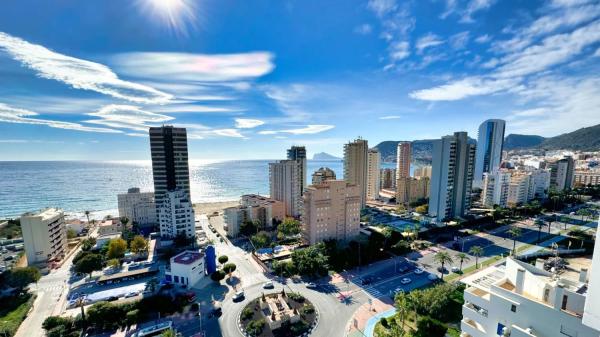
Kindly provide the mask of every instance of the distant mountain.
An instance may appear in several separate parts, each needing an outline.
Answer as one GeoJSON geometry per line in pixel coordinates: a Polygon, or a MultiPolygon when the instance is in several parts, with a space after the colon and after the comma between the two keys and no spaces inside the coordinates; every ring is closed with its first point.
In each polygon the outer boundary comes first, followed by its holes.
{"type": "Polygon", "coordinates": [[[341,158],[337,157],[334,156],[324,152],[322,152],[314,154],[312,160],[328,161],[330,160],[332,161],[341,160],[341,158]]]}
{"type": "MultiPolygon", "coordinates": [[[[430,139],[428,140],[416,140],[411,142],[412,148],[412,160],[418,162],[429,163],[431,160],[434,139],[430,139]]],[[[387,162],[396,162],[397,152],[397,146],[400,141],[383,141],[374,147],[379,151],[381,155],[382,161],[387,162]]],[[[469,138],[469,143],[474,143],[477,142],[473,139],[469,138]]]]}
{"type": "Polygon", "coordinates": [[[544,142],[545,138],[541,136],[533,135],[508,134],[505,138],[504,145],[504,149],[507,150],[524,149],[538,146],[544,142]]]}

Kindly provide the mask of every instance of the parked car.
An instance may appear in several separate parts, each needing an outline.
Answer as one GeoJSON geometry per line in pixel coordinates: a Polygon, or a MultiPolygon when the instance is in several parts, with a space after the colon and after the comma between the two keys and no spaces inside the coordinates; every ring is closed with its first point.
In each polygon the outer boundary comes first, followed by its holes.
{"type": "Polygon", "coordinates": [[[427,277],[429,280],[434,281],[438,279],[438,276],[434,274],[429,274],[427,277]]]}
{"type": "Polygon", "coordinates": [[[232,298],[233,302],[242,300],[245,296],[244,291],[237,291],[232,298]]]}
{"type": "Polygon", "coordinates": [[[314,289],[318,287],[317,286],[315,283],[311,282],[310,282],[306,284],[306,287],[310,289],[314,289]]]}
{"type": "Polygon", "coordinates": [[[413,281],[409,278],[402,278],[400,282],[402,283],[400,284],[408,284],[412,282],[413,281]]]}
{"type": "Polygon", "coordinates": [[[272,281],[268,281],[264,283],[263,286],[264,289],[273,289],[274,287],[274,285],[272,281]]]}
{"type": "Polygon", "coordinates": [[[424,270],[420,268],[416,268],[418,269],[415,269],[414,273],[417,274],[421,274],[425,271],[424,270]]]}
{"type": "Polygon", "coordinates": [[[455,273],[459,273],[460,271],[460,269],[458,267],[454,266],[452,268],[451,266],[451,271],[455,273]]]}
{"type": "Polygon", "coordinates": [[[123,297],[127,298],[134,297],[138,295],[138,292],[130,292],[128,293],[123,297]]]}

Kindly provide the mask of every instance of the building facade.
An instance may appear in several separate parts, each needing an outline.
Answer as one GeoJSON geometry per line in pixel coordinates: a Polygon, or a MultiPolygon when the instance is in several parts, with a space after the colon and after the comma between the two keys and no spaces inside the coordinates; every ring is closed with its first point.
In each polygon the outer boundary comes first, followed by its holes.
{"type": "Polygon", "coordinates": [[[301,183],[300,190],[302,195],[307,185],[306,183],[307,181],[307,161],[306,148],[303,146],[293,146],[287,150],[287,160],[297,160],[300,164],[300,171],[301,169],[300,175],[301,183]]]}
{"type": "Polygon", "coordinates": [[[258,221],[267,228],[273,228],[275,223],[283,221],[285,217],[285,207],[283,202],[262,196],[253,194],[241,196],[240,206],[225,208],[224,214],[225,229],[229,237],[238,237],[241,225],[245,222],[258,221]]]}
{"type": "Polygon", "coordinates": [[[557,191],[567,190],[573,188],[574,180],[575,163],[572,157],[569,156],[562,159],[549,163],[550,171],[550,187],[557,191]]]}
{"type": "Polygon", "coordinates": [[[439,221],[456,217],[462,217],[470,209],[471,203],[471,195],[474,167],[476,146],[468,143],[468,136],[466,132],[456,132],[454,135],[446,136],[441,139],[434,142],[432,156],[432,174],[430,190],[429,215],[439,221]]]}
{"type": "Polygon", "coordinates": [[[99,236],[106,235],[121,234],[123,230],[123,224],[117,219],[106,219],[101,221],[98,225],[98,234],[99,236]]]}
{"type": "Polygon", "coordinates": [[[488,208],[493,208],[494,206],[507,207],[508,199],[508,192],[511,179],[511,173],[504,170],[497,170],[494,172],[484,172],[481,199],[483,205],[488,208]]]}
{"type": "Polygon", "coordinates": [[[360,138],[344,145],[344,180],[351,185],[355,185],[359,188],[360,194],[360,209],[364,208],[366,204],[368,161],[367,157],[368,153],[368,141],[360,138]]]}
{"type": "Polygon", "coordinates": [[[380,170],[380,188],[383,189],[396,189],[396,169],[392,168],[385,168],[380,170]]]}
{"type": "Polygon", "coordinates": [[[314,244],[328,239],[345,240],[349,240],[359,234],[360,230],[360,215],[361,207],[360,188],[343,180],[329,180],[319,185],[313,185],[308,187],[304,196],[304,213],[302,219],[302,235],[305,241],[310,244],[314,244]]]}
{"type": "Polygon", "coordinates": [[[283,160],[273,163],[269,163],[270,193],[270,198],[280,201],[284,204],[286,216],[299,217],[302,211],[302,186],[301,182],[302,178],[302,163],[297,160],[283,160]]]}
{"type": "Polygon", "coordinates": [[[64,258],[68,250],[67,239],[67,233],[63,211],[55,208],[48,208],[37,212],[26,213],[21,216],[20,221],[23,239],[28,265],[46,264],[54,260],[59,260],[64,258]]]}
{"type": "Polygon", "coordinates": [[[157,213],[154,195],[154,192],[140,192],[140,188],[130,188],[127,193],[117,194],[118,204],[119,217],[127,217],[131,222],[144,227],[157,225],[157,213]]]}
{"type": "Polygon", "coordinates": [[[476,156],[475,165],[474,186],[481,188],[483,183],[483,173],[491,173],[499,169],[501,164],[505,130],[505,121],[498,119],[491,119],[483,122],[480,126],[478,131],[478,135],[476,156]]]}
{"type": "Polygon", "coordinates": [[[167,280],[173,284],[183,286],[190,288],[194,287],[199,281],[205,277],[205,256],[203,252],[187,250],[176,255],[170,259],[169,269],[165,271],[165,276],[167,280]]]}
{"type": "Polygon", "coordinates": [[[427,166],[423,166],[415,168],[414,175],[414,176],[418,178],[421,177],[426,177],[431,178],[432,170],[432,166],[430,165],[425,165],[427,166]]]}
{"type": "Polygon", "coordinates": [[[315,171],[312,175],[312,185],[318,185],[322,183],[327,180],[336,180],[336,176],[335,172],[331,169],[327,167],[322,167],[315,171]]]}
{"type": "Polygon", "coordinates": [[[189,238],[195,237],[195,218],[193,206],[188,194],[182,189],[176,189],[171,191],[167,191],[158,209],[158,213],[161,236],[167,238],[174,238],[180,235],[184,235],[189,238]]]}
{"type": "Polygon", "coordinates": [[[376,200],[379,198],[380,186],[380,169],[381,157],[379,151],[375,149],[369,149],[367,156],[367,200],[376,200]]]}
{"type": "Polygon", "coordinates": [[[600,185],[600,170],[576,170],[574,173],[574,182],[575,186],[593,186],[600,185]]]}
{"type": "Polygon", "coordinates": [[[405,177],[397,180],[396,189],[396,200],[397,204],[407,205],[420,199],[428,198],[429,196],[430,179],[426,177],[418,178],[409,177],[405,177]]]}
{"type": "Polygon", "coordinates": [[[410,170],[412,154],[412,147],[411,142],[405,141],[400,141],[397,146],[397,152],[396,175],[396,180],[402,178],[410,177],[410,170]]]}

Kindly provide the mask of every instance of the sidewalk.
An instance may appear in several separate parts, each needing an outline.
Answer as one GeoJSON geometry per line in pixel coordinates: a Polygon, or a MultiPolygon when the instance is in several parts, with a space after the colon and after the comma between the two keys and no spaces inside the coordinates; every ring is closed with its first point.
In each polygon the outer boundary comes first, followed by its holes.
{"type": "Polygon", "coordinates": [[[347,337],[372,336],[375,325],[382,317],[389,317],[395,313],[395,308],[391,305],[385,303],[378,299],[374,299],[371,304],[363,304],[354,314],[348,324],[347,337]]]}

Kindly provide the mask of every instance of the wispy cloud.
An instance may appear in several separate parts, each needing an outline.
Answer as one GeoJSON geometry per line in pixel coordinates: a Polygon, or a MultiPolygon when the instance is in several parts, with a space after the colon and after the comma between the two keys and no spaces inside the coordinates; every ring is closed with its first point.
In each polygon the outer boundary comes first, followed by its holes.
{"type": "Polygon", "coordinates": [[[482,44],[489,42],[491,40],[491,36],[487,34],[483,34],[485,35],[481,35],[476,38],[475,37],[475,42],[482,44]]]}
{"type": "Polygon", "coordinates": [[[87,114],[96,117],[100,117],[100,119],[88,120],[85,123],[98,124],[114,128],[134,130],[137,131],[147,131],[148,128],[153,125],[157,125],[175,119],[172,117],[151,112],[145,111],[138,107],[129,105],[119,105],[114,104],[105,106],[96,112],[87,114]]]}
{"type": "Polygon", "coordinates": [[[386,120],[399,119],[403,117],[399,115],[391,115],[389,116],[383,116],[378,118],[381,120],[386,120]]]}
{"type": "Polygon", "coordinates": [[[466,47],[469,41],[470,36],[470,32],[466,31],[465,31],[458,33],[451,36],[449,40],[449,43],[452,48],[456,50],[463,49],[466,47]]]}
{"type": "Polygon", "coordinates": [[[255,119],[236,118],[235,121],[235,127],[241,129],[254,128],[265,124],[265,122],[261,120],[255,119]]]}
{"type": "Polygon", "coordinates": [[[396,0],[369,0],[367,7],[374,12],[375,12],[377,16],[382,17],[386,15],[395,10],[396,10],[397,6],[396,0]]]}
{"type": "Polygon", "coordinates": [[[312,91],[309,85],[302,84],[292,84],[283,86],[269,85],[265,85],[261,87],[266,96],[275,102],[279,110],[287,116],[289,120],[294,120],[301,121],[309,118],[310,114],[302,108],[301,103],[309,97],[312,91]]]}
{"type": "Polygon", "coordinates": [[[257,132],[263,135],[271,135],[281,133],[285,133],[297,135],[304,134],[314,134],[319,133],[333,129],[336,126],[332,125],[308,125],[305,127],[293,129],[277,130],[265,130],[257,132]]]}
{"type": "Polygon", "coordinates": [[[419,54],[423,53],[423,51],[427,48],[437,46],[443,44],[444,42],[440,37],[435,34],[431,32],[427,34],[418,39],[415,46],[419,54]]]}
{"type": "Polygon", "coordinates": [[[474,21],[472,17],[476,12],[488,9],[497,1],[495,0],[470,0],[465,9],[463,13],[460,21],[465,23],[469,23],[474,21]]]}
{"type": "Polygon", "coordinates": [[[111,69],[104,65],[54,52],[40,45],[33,44],[16,37],[0,32],[0,49],[6,52],[14,59],[20,62],[25,66],[36,71],[38,76],[42,78],[57,80],[78,89],[90,90],[121,99],[144,104],[165,103],[170,100],[172,96],[148,86],[120,79],[111,69]]]}
{"type": "Polygon", "coordinates": [[[372,26],[369,24],[365,24],[367,23],[363,24],[362,24],[356,27],[355,26],[354,32],[360,35],[369,35],[373,30],[372,26]]]}

